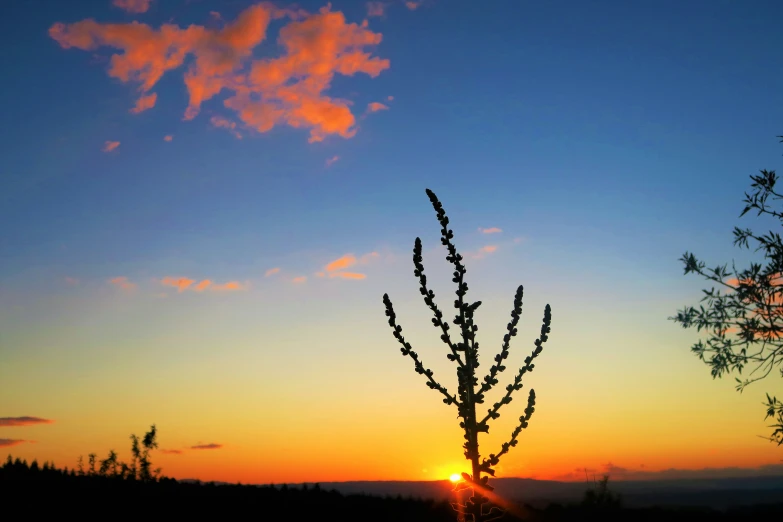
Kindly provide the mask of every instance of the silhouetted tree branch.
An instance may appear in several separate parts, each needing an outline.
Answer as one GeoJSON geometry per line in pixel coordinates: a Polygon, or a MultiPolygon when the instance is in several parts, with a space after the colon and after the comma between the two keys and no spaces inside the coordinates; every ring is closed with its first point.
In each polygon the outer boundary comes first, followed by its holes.
{"type": "Polygon", "coordinates": [[[478,356],[479,344],[476,340],[477,326],[474,322],[474,314],[482,302],[467,303],[465,299],[468,289],[465,279],[466,269],[453,242],[454,233],[449,227],[449,220],[442,205],[433,192],[427,188],[426,192],[434,208],[441,227],[441,244],[447,248],[446,260],[453,265],[452,281],[457,285],[454,307],[457,311],[452,323],[459,328],[461,340],[455,343],[450,334],[450,326],[443,318],[443,314],[435,302],[435,293],[428,288],[422,260],[422,244],[420,238],[416,238],[413,251],[414,274],[419,280],[420,292],[433,315],[432,324],[441,330],[441,339],[449,348],[448,359],[457,363],[458,393],[453,395],[434,379],[432,371],[424,367],[416,353],[402,335],[402,328],[398,325],[392,303],[387,293],[383,297],[389,324],[392,328],[394,336],[402,346],[401,353],[412,358],[417,372],[428,377],[427,385],[445,396],[443,403],[456,405],[465,440],[463,447],[465,456],[472,463],[472,474],[462,473],[465,483],[457,485],[456,489],[470,488],[474,492],[465,504],[453,504],[454,508],[470,522],[485,522],[503,517],[505,511],[496,506],[484,509],[490,499],[482,493],[494,489],[488,485],[488,476],[494,476],[499,459],[517,444],[517,437],[526,426],[535,409],[535,392],[530,390],[527,407],[509,441],[503,444],[499,452],[482,461],[479,451],[478,434],[489,430],[488,422],[499,417],[498,409],[512,401],[512,393],[522,388],[522,376],[534,368],[532,361],[540,354],[550,332],[551,308],[546,304],[540,338],[535,341],[535,348],[515,377],[513,384],[507,385],[505,395],[492,407],[481,421],[477,421],[476,405],[484,403],[484,395],[498,382],[497,375],[506,369],[502,362],[509,356],[510,339],[515,336],[522,309],[523,286],[518,286],[514,301],[514,305],[500,351],[480,387],[476,374],[479,363],[478,356]]]}

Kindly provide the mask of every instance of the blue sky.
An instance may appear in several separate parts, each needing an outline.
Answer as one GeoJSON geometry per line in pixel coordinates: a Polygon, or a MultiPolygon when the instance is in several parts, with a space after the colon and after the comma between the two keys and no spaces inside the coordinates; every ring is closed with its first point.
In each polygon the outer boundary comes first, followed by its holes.
{"type": "MultiPolygon", "coordinates": [[[[683,276],[679,256],[690,249],[712,264],[749,257],[731,247],[733,225],[753,225],[753,216],[737,220],[751,173],[780,165],[783,112],[783,70],[780,66],[782,4],[778,2],[551,2],[426,0],[413,11],[400,2],[387,2],[384,16],[368,18],[368,29],[384,36],[367,50],[391,64],[377,76],[336,74],[326,93],[350,101],[357,134],[308,143],[309,129],[281,123],[268,132],[249,131],[223,103],[226,91],[203,103],[201,115],[184,122],[188,98],[182,67],[166,72],[155,88],[155,108],[130,115],[139,85],[107,76],[108,58],[119,50],[104,46],[88,51],[63,47],[49,35],[50,26],[92,18],[101,23],[222,27],[255,2],[153,0],[149,11],[134,16],[103,2],[13,2],[0,24],[0,68],[6,72],[0,106],[5,124],[0,127],[0,310],[0,350],[26,369],[24,351],[44,343],[40,335],[65,336],[77,354],[84,343],[121,337],[128,348],[163,353],[169,347],[208,341],[184,336],[180,327],[241,331],[260,320],[271,340],[308,344],[315,333],[298,340],[292,329],[297,316],[310,314],[309,323],[346,334],[345,355],[383,340],[394,353],[391,336],[384,329],[380,294],[394,290],[403,307],[420,307],[409,258],[414,238],[421,235],[428,253],[438,245],[438,227],[423,189],[435,190],[451,217],[460,250],[475,252],[491,243],[497,250],[468,266],[484,301],[497,301],[498,319],[487,318],[500,332],[517,283],[531,288],[531,333],[546,299],[552,303],[556,322],[574,341],[614,313],[628,329],[612,341],[611,353],[654,333],[712,391],[709,370],[687,352],[693,338],[665,318],[699,297],[700,280],[683,276]],[[154,282],[168,276],[248,282],[249,292],[203,299],[130,302],[111,292],[110,278],[126,277],[148,296],[161,292],[154,282]],[[359,256],[378,251],[380,261],[367,264],[366,281],[330,280],[313,290],[325,265],[349,253],[359,256]],[[243,139],[210,124],[211,114],[237,120],[243,139]],[[366,113],[370,102],[385,102],[389,110],[366,113]],[[477,228],[500,227],[502,234],[482,235],[477,228]],[[263,275],[273,267],[281,268],[279,281],[263,275]],[[115,151],[102,152],[105,141],[120,141],[115,151]],[[558,309],[574,322],[558,324],[558,309]],[[134,345],[132,332],[148,332],[134,345]],[[306,285],[289,284],[304,275],[306,285]]],[[[281,54],[276,34],[288,19],[272,20],[266,40],[252,51],[255,59],[281,54]]],[[[331,9],[357,25],[368,16],[365,2],[332,2],[331,9]]],[[[431,255],[424,262],[443,277],[441,294],[449,287],[444,260],[431,255]]],[[[317,13],[324,3],[300,2],[307,13],[317,13]]],[[[409,367],[397,354],[379,364],[409,367]]],[[[251,338],[237,333],[236,345],[253,345],[251,338]]],[[[764,430],[760,417],[748,430],[764,430]]]]}

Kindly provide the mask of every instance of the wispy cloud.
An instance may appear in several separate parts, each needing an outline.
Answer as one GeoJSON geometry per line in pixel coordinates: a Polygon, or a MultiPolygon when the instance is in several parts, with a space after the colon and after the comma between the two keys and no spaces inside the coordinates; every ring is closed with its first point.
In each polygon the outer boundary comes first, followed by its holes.
{"type": "Polygon", "coordinates": [[[241,133],[236,130],[237,125],[236,122],[231,121],[221,116],[214,116],[209,120],[214,127],[227,129],[230,132],[238,139],[242,139],[243,137],[241,133]]]}
{"type": "Polygon", "coordinates": [[[280,268],[278,267],[268,269],[265,273],[265,277],[269,277],[280,272],[280,268]]]}
{"type": "Polygon", "coordinates": [[[178,455],[182,454],[183,452],[182,450],[174,449],[160,449],[161,453],[165,454],[178,455]]]}
{"type": "Polygon", "coordinates": [[[219,449],[223,447],[223,445],[221,444],[214,443],[211,443],[207,444],[202,444],[191,446],[190,450],[191,449],[196,450],[206,450],[219,449]]]}
{"type": "Polygon", "coordinates": [[[382,17],[385,13],[386,3],[379,1],[370,1],[366,3],[367,13],[367,17],[382,17]]]}
{"type": "Polygon", "coordinates": [[[331,272],[347,268],[355,264],[357,261],[356,257],[352,254],[345,254],[339,258],[327,264],[325,267],[326,272],[331,272]]]}
{"type": "Polygon", "coordinates": [[[410,10],[415,10],[422,5],[423,1],[406,1],[405,3],[406,7],[410,10]]]}
{"type": "Polygon", "coordinates": [[[305,276],[297,276],[292,279],[292,282],[296,284],[301,284],[306,282],[307,281],[307,277],[305,276]]]}
{"type": "Polygon", "coordinates": [[[150,109],[154,107],[157,99],[157,93],[153,93],[146,95],[144,95],[138,98],[134,107],[128,111],[133,114],[137,114],[146,110],[150,109]]]}
{"type": "Polygon", "coordinates": [[[219,291],[237,291],[246,290],[247,286],[237,281],[230,281],[223,284],[214,283],[210,286],[210,290],[219,291]]]}
{"type": "Polygon", "coordinates": [[[8,447],[13,446],[27,442],[33,442],[21,439],[14,439],[0,438],[0,447],[8,447]]]}
{"type": "Polygon", "coordinates": [[[103,146],[102,151],[107,153],[113,151],[119,147],[120,143],[119,141],[106,141],[103,146]]]}
{"type": "Polygon", "coordinates": [[[66,276],[64,279],[65,283],[70,286],[76,286],[80,283],[79,279],[72,277],[66,276]]]}
{"type": "Polygon", "coordinates": [[[195,285],[194,290],[199,292],[203,291],[208,287],[209,287],[212,282],[206,279],[199,282],[199,283],[195,285]]]}
{"type": "Polygon", "coordinates": [[[332,156],[334,157],[328,158],[325,162],[325,166],[328,167],[329,167],[339,160],[341,158],[337,155],[332,156]]]}
{"type": "MultiPolygon", "coordinates": [[[[586,469],[589,474],[607,474],[615,480],[648,480],[707,479],[730,478],[743,478],[765,476],[783,476],[783,464],[768,464],[757,467],[735,467],[688,469],[677,469],[673,468],[655,471],[647,470],[642,465],[635,469],[616,465],[610,462],[604,465],[599,469],[586,469]]],[[[583,481],[585,477],[585,469],[581,468],[553,478],[557,480],[568,481],[576,480],[583,481]]]]}
{"type": "MultiPolygon", "coordinates": [[[[278,8],[267,2],[260,2],[246,8],[232,21],[217,29],[195,24],[184,28],[168,23],[157,28],[137,22],[126,24],[99,23],[90,18],[72,24],[54,23],[48,33],[61,47],[93,51],[102,47],[118,49],[109,62],[108,75],[123,82],[137,84],[142,94],[150,93],[164,74],[184,67],[187,57],[193,57],[183,75],[189,99],[183,118],[192,120],[199,114],[202,104],[222,92],[228,93],[222,105],[232,111],[245,128],[264,133],[279,125],[310,130],[309,142],[317,142],[333,135],[349,138],[356,134],[356,119],[350,109],[350,102],[326,95],[336,74],[351,76],[361,73],[374,78],[391,66],[389,60],[372,56],[372,51],[382,42],[382,35],[369,29],[367,23],[348,23],[342,12],[332,11],[329,4],[316,13],[278,8]],[[280,30],[277,39],[283,52],[279,57],[254,58],[254,49],[267,38],[267,30],[272,19],[290,19],[280,30]]],[[[118,0],[128,9],[147,10],[149,2],[118,0]]]]}
{"type": "Polygon", "coordinates": [[[378,102],[372,102],[368,104],[367,111],[370,112],[376,112],[384,110],[388,110],[389,108],[388,106],[382,103],[378,102]]]}
{"type": "Polygon", "coordinates": [[[163,140],[167,142],[171,142],[173,140],[173,136],[171,135],[165,135],[163,138],[163,140]]]}
{"type": "Polygon", "coordinates": [[[130,13],[137,14],[146,12],[149,8],[150,4],[152,0],[113,0],[112,5],[123,10],[130,13]]]}
{"type": "Polygon", "coordinates": [[[169,286],[177,288],[178,292],[182,292],[186,290],[194,284],[195,280],[184,277],[172,277],[168,276],[161,279],[161,283],[165,286],[169,286]]]}
{"type": "Polygon", "coordinates": [[[501,233],[502,229],[495,227],[485,228],[479,227],[478,229],[481,233],[486,234],[492,234],[501,233]]]}
{"type": "Polygon", "coordinates": [[[120,276],[110,279],[109,281],[111,284],[125,291],[132,291],[137,288],[137,284],[132,282],[125,276],[120,276]]]}
{"type": "Polygon", "coordinates": [[[339,272],[330,273],[329,276],[331,278],[356,279],[358,280],[362,279],[366,279],[366,275],[362,273],[350,272],[343,271],[339,272]]]}
{"type": "Polygon", "coordinates": [[[51,424],[55,421],[47,419],[29,416],[23,416],[21,417],[4,417],[0,418],[0,427],[10,427],[27,426],[41,424],[51,424]]]}

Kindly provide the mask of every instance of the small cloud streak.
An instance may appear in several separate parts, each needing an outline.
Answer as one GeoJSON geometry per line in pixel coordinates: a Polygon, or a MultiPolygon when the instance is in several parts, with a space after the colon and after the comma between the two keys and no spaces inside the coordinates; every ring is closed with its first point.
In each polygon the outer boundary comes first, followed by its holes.
{"type": "Polygon", "coordinates": [[[280,272],[280,268],[278,267],[273,267],[275,268],[268,269],[265,273],[265,277],[269,277],[280,272]]]}
{"type": "Polygon", "coordinates": [[[149,8],[150,4],[152,0],[113,0],[112,5],[129,13],[140,14],[146,12],[149,8]]]}
{"type": "Polygon", "coordinates": [[[208,444],[202,444],[191,446],[190,450],[191,449],[196,450],[208,450],[219,449],[223,447],[223,444],[210,443],[208,444]]]}
{"type": "Polygon", "coordinates": [[[205,290],[212,282],[209,280],[205,279],[198,283],[194,288],[194,290],[200,292],[205,290]]]}
{"type": "Polygon", "coordinates": [[[335,272],[329,274],[329,278],[334,278],[353,279],[358,280],[365,279],[366,275],[361,273],[349,272],[335,272]]]}
{"type": "Polygon", "coordinates": [[[341,158],[337,155],[334,156],[330,158],[325,161],[325,165],[327,168],[329,167],[339,160],[341,158]]]}
{"type": "Polygon", "coordinates": [[[242,139],[243,137],[241,133],[236,130],[237,125],[236,122],[231,121],[223,117],[219,116],[214,116],[209,120],[214,127],[227,129],[230,132],[238,139],[242,139]]]}
{"type": "Polygon", "coordinates": [[[160,282],[165,286],[169,286],[177,288],[180,293],[186,290],[195,283],[195,280],[184,277],[165,277],[160,282]]]}
{"type": "Polygon", "coordinates": [[[413,11],[414,10],[421,6],[422,2],[420,1],[406,1],[405,4],[408,9],[413,11]]]}
{"type": "Polygon", "coordinates": [[[102,151],[107,153],[115,150],[119,147],[120,143],[119,141],[106,141],[103,146],[102,151]]]}
{"type": "Polygon", "coordinates": [[[299,276],[292,279],[292,282],[296,284],[301,284],[306,282],[307,278],[306,276],[299,276]]]}
{"type": "Polygon", "coordinates": [[[386,3],[379,1],[369,1],[366,5],[368,17],[382,17],[385,13],[386,3]]]}
{"type": "Polygon", "coordinates": [[[237,281],[231,281],[221,284],[212,284],[210,287],[211,290],[218,291],[238,291],[245,290],[246,286],[237,281]]]}
{"type": "Polygon", "coordinates": [[[353,254],[347,254],[327,264],[325,268],[326,272],[331,272],[347,268],[355,264],[357,260],[353,254]]]}
{"type": "Polygon", "coordinates": [[[71,277],[66,276],[64,279],[65,283],[70,286],[76,286],[80,283],[79,279],[71,277]]]}
{"type": "Polygon", "coordinates": [[[481,233],[486,234],[492,234],[501,233],[502,231],[503,230],[497,227],[483,228],[479,227],[478,229],[481,233]]]}
{"type": "Polygon", "coordinates": [[[368,109],[367,107],[368,112],[376,112],[384,110],[388,110],[389,108],[388,106],[382,103],[378,102],[372,102],[368,104],[368,109]]]}
{"type": "Polygon", "coordinates": [[[173,140],[173,136],[171,135],[167,135],[163,137],[163,140],[167,142],[171,142],[173,140]]]}
{"type": "Polygon", "coordinates": [[[499,248],[495,245],[488,245],[483,247],[480,250],[480,252],[485,253],[493,253],[499,248]]]}
{"type": "Polygon", "coordinates": [[[157,93],[150,93],[152,94],[142,96],[137,100],[135,106],[128,111],[133,114],[138,114],[154,107],[157,99],[157,93]]]}
{"type": "Polygon", "coordinates": [[[161,453],[165,454],[176,455],[180,455],[184,452],[182,450],[174,449],[160,449],[161,453]]]}
{"type": "Polygon", "coordinates": [[[125,291],[132,291],[137,288],[137,284],[130,281],[127,277],[123,276],[119,276],[111,279],[109,281],[111,284],[125,291]]]}
{"type": "Polygon", "coordinates": [[[41,424],[51,424],[55,422],[52,420],[29,416],[23,416],[21,417],[6,417],[0,418],[0,427],[12,427],[27,426],[41,424]]]}
{"type": "Polygon", "coordinates": [[[9,447],[13,446],[27,442],[33,442],[21,439],[12,439],[0,438],[0,447],[9,447]]]}

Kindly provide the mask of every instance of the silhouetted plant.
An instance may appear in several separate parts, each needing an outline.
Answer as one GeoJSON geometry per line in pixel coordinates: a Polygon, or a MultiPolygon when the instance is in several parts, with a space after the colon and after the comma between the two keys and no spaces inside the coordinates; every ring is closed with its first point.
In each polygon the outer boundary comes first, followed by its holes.
{"type": "MultiPolygon", "coordinates": [[[[713,287],[709,290],[703,290],[706,306],[686,307],[670,318],[685,328],[696,327],[697,331],[706,330],[710,336],[704,341],[700,340],[690,349],[710,366],[713,378],[719,378],[725,373],[736,371],[740,376],[747,365],[755,365],[749,376],[760,370],[758,377],[742,379],[735,378],[737,390],[741,392],[749,384],[764,378],[778,365],[783,378],[783,251],[783,241],[779,233],[772,231],[763,236],[749,230],[734,227],[734,246],[749,248],[752,241],[756,252],[762,251],[767,264],[755,263],[739,271],[733,263],[730,271],[725,264],[710,268],[687,250],[680,260],[684,265],[684,274],[695,273],[725,288],[725,294],[713,287]]],[[[745,193],[745,206],[739,217],[754,209],[758,216],[764,215],[779,220],[783,225],[783,208],[774,209],[772,202],[783,200],[783,195],[775,190],[778,177],[774,171],[761,170],[759,175],[751,175],[753,193],[745,193]]],[[[766,417],[776,419],[777,423],[769,427],[776,428],[768,438],[779,445],[783,444],[783,403],[767,393],[766,417]]]]}
{"type": "Polygon", "coordinates": [[[622,500],[619,495],[610,491],[608,487],[609,477],[607,474],[602,479],[595,484],[595,487],[587,490],[581,504],[582,507],[595,508],[619,508],[622,504],[622,500]]]}
{"type": "Polygon", "coordinates": [[[517,444],[517,439],[522,429],[526,428],[535,406],[535,392],[531,389],[528,397],[527,406],[508,442],[503,443],[500,450],[482,459],[479,450],[478,434],[489,432],[489,421],[498,418],[502,406],[511,402],[513,392],[521,389],[524,374],[534,369],[533,361],[541,352],[550,332],[551,312],[550,305],[546,305],[539,339],[535,340],[535,347],[500,400],[494,404],[479,421],[475,405],[484,403],[485,394],[498,383],[497,375],[506,369],[504,362],[508,357],[510,339],[517,335],[517,327],[522,310],[523,286],[518,287],[500,353],[495,356],[493,364],[480,386],[475,370],[479,367],[478,351],[480,346],[476,339],[477,326],[474,322],[474,314],[482,302],[468,303],[465,299],[468,289],[465,279],[466,269],[453,242],[453,231],[448,228],[449,220],[440,202],[432,191],[427,188],[426,192],[436,212],[441,228],[441,242],[447,250],[446,260],[454,266],[453,281],[457,286],[454,304],[457,314],[452,322],[459,328],[461,341],[452,340],[449,323],[443,319],[443,313],[435,302],[435,293],[428,287],[423,265],[421,239],[416,237],[413,253],[414,274],[418,279],[423,300],[433,314],[432,324],[442,332],[440,338],[449,348],[447,358],[457,364],[458,391],[455,396],[434,379],[432,370],[426,368],[403,336],[388,294],[384,294],[383,299],[389,324],[393,330],[393,335],[402,346],[401,353],[413,359],[416,372],[425,376],[429,388],[436,390],[444,396],[443,403],[457,406],[461,427],[464,431],[464,456],[471,461],[472,474],[462,473],[464,481],[456,485],[455,490],[471,489],[473,494],[465,504],[453,504],[454,509],[469,521],[482,522],[498,519],[504,515],[504,510],[496,506],[484,509],[490,500],[484,493],[494,489],[488,485],[488,476],[494,476],[499,459],[517,444]]]}

